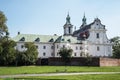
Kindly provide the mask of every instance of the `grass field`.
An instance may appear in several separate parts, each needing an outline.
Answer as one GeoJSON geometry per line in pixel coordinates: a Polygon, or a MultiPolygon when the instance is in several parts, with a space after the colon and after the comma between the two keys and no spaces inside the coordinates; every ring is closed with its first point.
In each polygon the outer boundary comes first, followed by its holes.
{"type": "Polygon", "coordinates": [[[0,79],[3,80],[120,80],[120,74],[107,74],[103,75],[80,75],[66,76],[55,76],[41,77],[29,77],[21,78],[7,79],[0,79]]]}
{"type": "MultiPolygon", "coordinates": [[[[65,66],[22,66],[20,67],[0,67],[0,75],[5,75],[20,74],[32,74],[35,73],[33,74],[47,73],[63,72],[64,72],[65,68],[65,66]]],[[[87,67],[73,66],[67,66],[67,72],[120,72],[120,67],[87,67]]]]}

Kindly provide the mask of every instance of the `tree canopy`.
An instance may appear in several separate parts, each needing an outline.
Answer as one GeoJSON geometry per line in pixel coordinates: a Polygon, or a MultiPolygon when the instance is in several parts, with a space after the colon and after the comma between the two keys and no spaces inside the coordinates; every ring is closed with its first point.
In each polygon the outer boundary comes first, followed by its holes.
{"type": "Polygon", "coordinates": [[[27,42],[24,44],[25,51],[20,52],[20,51],[17,50],[16,60],[18,64],[23,65],[28,65],[35,64],[38,58],[38,52],[36,46],[33,44],[35,43],[27,42]]]}
{"type": "Polygon", "coordinates": [[[120,58],[120,37],[118,36],[113,38],[110,40],[110,41],[114,43],[113,48],[113,57],[116,58],[120,58]]]}
{"type": "Polygon", "coordinates": [[[12,63],[13,61],[14,63],[15,57],[15,53],[16,53],[15,49],[16,43],[14,41],[10,40],[2,40],[0,44],[0,64],[3,65],[8,65],[12,63]]]}
{"type": "Polygon", "coordinates": [[[8,29],[6,23],[7,19],[3,12],[1,10],[0,13],[0,36],[3,36],[5,32],[7,35],[8,33],[8,29]]]}
{"type": "Polygon", "coordinates": [[[72,49],[62,48],[61,48],[59,52],[59,54],[63,60],[64,60],[65,64],[70,61],[70,58],[72,54],[73,50],[72,49]]]}

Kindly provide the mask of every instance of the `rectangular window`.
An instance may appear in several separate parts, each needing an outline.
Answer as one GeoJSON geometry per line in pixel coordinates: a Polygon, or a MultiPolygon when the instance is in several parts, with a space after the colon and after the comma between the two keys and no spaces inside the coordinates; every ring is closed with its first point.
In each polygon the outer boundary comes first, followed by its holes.
{"type": "Polygon", "coordinates": [[[80,50],[82,50],[82,46],[80,46],[80,50]]]}
{"type": "Polygon", "coordinates": [[[78,50],[78,47],[76,45],[76,50],[78,50]]]}
{"type": "Polygon", "coordinates": [[[46,49],[46,46],[43,46],[43,49],[46,49]]]}
{"type": "Polygon", "coordinates": [[[24,45],[21,45],[21,48],[24,48],[24,45]]]}
{"type": "Polygon", "coordinates": [[[80,56],[82,56],[82,52],[81,51],[80,56]]]}
{"type": "Polygon", "coordinates": [[[38,46],[36,45],[37,50],[38,48],[38,46]]]}
{"type": "Polygon", "coordinates": [[[54,53],[51,53],[51,56],[54,56],[54,53]]]}
{"type": "Polygon", "coordinates": [[[100,47],[97,47],[97,51],[100,51],[100,47]]]}
{"type": "Polygon", "coordinates": [[[51,46],[51,49],[55,48],[53,47],[55,46],[51,46]]]}
{"type": "Polygon", "coordinates": [[[76,53],[74,53],[74,56],[76,56],[76,53]]]}
{"type": "Polygon", "coordinates": [[[46,56],[46,53],[44,51],[43,56],[46,56]]]}
{"type": "Polygon", "coordinates": [[[68,29],[69,29],[69,35],[71,31],[71,30],[70,26],[68,29]]]}
{"type": "Polygon", "coordinates": [[[65,45],[63,45],[63,48],[65,48],[65,45]]]}
{"type": "Polygon", "coordinates": [[[96,36],[96,38],[99,38],[99,33],[97,33],[96,36]]]}
{"type": "Polygon", "coordinates": [[[57,56],[59,56],[59,53],[57,53],[57,56]]]}
{"type": "Polygon", "coordinates": [[[57,50],[59,48],[58,44],[57,46],[57,50]]]}

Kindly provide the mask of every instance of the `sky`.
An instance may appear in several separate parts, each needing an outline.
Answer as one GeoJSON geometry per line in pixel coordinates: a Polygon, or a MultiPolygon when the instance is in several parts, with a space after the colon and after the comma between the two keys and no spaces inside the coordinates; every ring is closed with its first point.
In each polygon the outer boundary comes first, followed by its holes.
{"type": "Polygon", "coordinates": [[[63,33],[63,25],[64,25],[66,21],[66,17],[69,11],[70,18],[71,16],[71,21],[72,25],[76,26],[76,29],[80,29],[79,28],[82,23],[82,19],[84,14],[84,12],[87,19],[87,24],[89,24],[93,22],[96,17],[97,17],[102,21],[100,22],[106,26],[108,38],[111,38],[116,36],[120,36],[120,0],[0,0],[0,11],[3,11],[4,13],[7,18],[7,24],[10,34],[11,37],[15,37],[19,31],[22,34],[31,34],[50,35],[55,35],[53,34],[62,35],[63,33]]]}

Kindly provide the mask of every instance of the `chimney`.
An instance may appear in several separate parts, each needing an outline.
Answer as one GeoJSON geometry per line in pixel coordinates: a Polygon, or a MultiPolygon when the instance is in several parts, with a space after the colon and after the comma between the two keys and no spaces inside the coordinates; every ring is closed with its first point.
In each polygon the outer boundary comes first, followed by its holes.
{"type": "Polygon", "coordinates": [[[18,32],[18,35],[20,35],[20,32],[18,32]]]}

